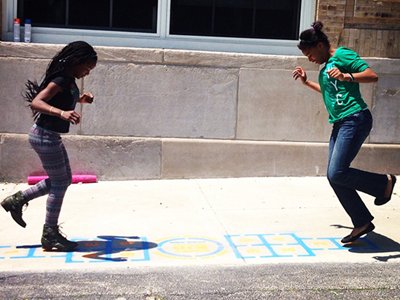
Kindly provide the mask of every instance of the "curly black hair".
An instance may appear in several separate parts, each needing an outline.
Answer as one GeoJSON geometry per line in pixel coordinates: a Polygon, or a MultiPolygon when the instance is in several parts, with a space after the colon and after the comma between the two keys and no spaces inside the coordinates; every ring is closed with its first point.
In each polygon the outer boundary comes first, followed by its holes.
{"type": "MultiPolygon", "coordinates": [[[[28,80],[25,85],[26,89],[24,96],[25,100],[29,103],[28,106],[32,108],[31,103],[38,93],[44,89],[50,82],[53,79],[57,76],[63,73],[65,69],[84,63],[92,61],[97,63],[97,54],[93,47],[86,42],[82,41],[74,41],[65,46],[61,51],[56,54],[50,62],[47,68],[43,79],[41,83],[39,84],[35,81],[28,80]]],[[[36,120],[39,114],[32,109],[34,119],[36,120]]]]}
{"type": "Polygon", "coordinates": [[[330,47],[330,43],[328,38],[324,32],[322,32],[323,24],[322,22],[318,21],[317,21],[312,24],[310,29],[304,30],[300,35],[300,41],[298,45],[297,45],[299,49],[303,51],[304,50],[309,49],[315,47],[318,43],[322,42],[325,46],[330,47]]]}

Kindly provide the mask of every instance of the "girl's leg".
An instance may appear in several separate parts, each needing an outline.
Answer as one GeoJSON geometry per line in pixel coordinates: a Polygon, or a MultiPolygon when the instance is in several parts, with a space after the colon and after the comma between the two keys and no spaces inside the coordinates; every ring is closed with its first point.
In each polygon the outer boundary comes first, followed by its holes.
{"type": "Polygon", "coordinates": [[[60,140],[59,144],[43,147],[37,152],[48,175],[51,182],[46,205],[46,217],[45,224],[51,226],[55,226],[58,224],[58,220],[66,190],[71,183],[71,176],[68,157],[63,144],[60,140]]]}
{"type": "Polygon", "coordinates": [[[41,196],[48,194],[51,186],[51,181],[47,178],[37,183],[31,187],[21,193],[26,201],[30,201],[41,196]]]}
{"type": "Polygon", "coordinates": [[[357,228],[365,225],[372,221],[374,218],[371,214],[366,206],[356,191],[333,183],[329,181],[330,184],[338,198],[342,206],[350,217],[354,228],[357,228]]]}
{"type": "Polygon", "coordinates": [[[58,220],[65,193],[72,180],[71,170],[68,155],[64,146],[62,142],[57,150],[60,152],[55,152],[53,157],[44,168],[45,168],[51,181],[51,186],[47,200],[46,211],[47,209],[45,224],[51,226],[58,226],[58,220]]]}
{"type": "MultiPolygon", "coordinates": [[[[26,201],[30,201],[41,196],[48,194],[51,186],[51,182],[49,178],[41,181],[21,193],[26,201]]],[[[44,146],[46,137],[42,135],[46,133],[35,125],[31,127],[29,134],[29,142],[33,149],[40,146],[44,146]]],[[[47,141],[48,144],[51,141],[47,141]]]]}
{"type": "Polygon", "coordinates": [[[330,149],[330,156],[328,168],[328,177],[329,181],[337,185],[348,188],[352,190],[357,190],[379,198],[384,197],[385,192],[388,182],[388,175],[373,173],[349,167],[358,153],[362,145],[369,133],[372,127],[372,116],[368,110],[353,115],[334,125],[331,140],[335,146],[330,149]]]}
{"type": "MultiPolygon", "coordinates": [[[[367,117],[359,117],[362,112],[334,125],[330,141],[329,150],[328,175],[328,179],[340,202],[347,213],[350,217],[355,228],[363,226],[371,222],[373,217],[356,191],[361,186],[366,186],[371,179],[370,176],[377,180],[384,182],[387,175],[382,175],[370,173],[365,176],[363,171],[348,168],[356,156],[362,144],[368,135],[372,126],[372,119],[367,117]],[[363,178],[356,178],[360,176],[363,178]]],[[[387,182],[381,186],[377,185],[381,189],[380,193],[383,192],[387,182]]]]}
{"type": "Polygon", "coordinates": [[[46,210],[46,219],[45,224],[52,226],[56,226],[58,223],[58,219],[66,190],[71,183],[71,170],[67,153],[59,135],[55,133],[50,133],[40,128],[35,128],[35,135],[30,135],[30,142],[32,146],[37,153],[47,174],[49,177],[46,185],[49,189],[46,210]]]}
{"type": "Polygon", "coordinates": [[[49,177],[50,185],[46,208],[46,218],[41,240],[42,245],[44,249],[50,251],[54,250],[61,251],[73,251],[78,245],[78,243],[68,240],[60,233],[58,225],[58,220],[65,193],[72,180],[70,164],[66,150],[61,140],[60,136],[56,134],[52,136],[52,134],[42,130],[44,134],[38,139],[32,139],[31,143],[42,162],[43,167],[46,171],[49,177]]]}

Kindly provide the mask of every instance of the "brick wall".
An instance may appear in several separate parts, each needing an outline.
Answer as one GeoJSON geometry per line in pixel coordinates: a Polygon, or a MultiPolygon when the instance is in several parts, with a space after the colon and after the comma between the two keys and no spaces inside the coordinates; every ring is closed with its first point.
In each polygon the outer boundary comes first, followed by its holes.
{"type": "Polygon", "coordinates": [[[342,45],[350,47],[357,51],[362,56],[400,58],[400,48],[399,44],[400,36],[400,0],[319,0],[317,6],[317,14],[316,19],[320,20],[324,23],[325,31],[329,37],[331,42],[335,46],[342,45]]]}

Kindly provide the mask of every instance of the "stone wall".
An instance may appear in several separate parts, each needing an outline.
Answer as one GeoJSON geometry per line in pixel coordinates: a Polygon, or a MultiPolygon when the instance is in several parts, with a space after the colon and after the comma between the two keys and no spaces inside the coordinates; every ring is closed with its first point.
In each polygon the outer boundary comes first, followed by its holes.
{"type": "MultiPolygon", "coordinates": [[[[78,82],[82,91],[91,91],[96,97],[92,105],[81,105],[76,108],[82,115],[82,122],[64,137],[74,173],[94,173],[104,180],[129,179],[262,176],[312,176],[325,174],[328,140],[331,128],[320,96],[292,79],[291,72],[296,65],[303,65],[308,71],[309,77],[315,80],[319,66],[309,63],[305,57],[259,55],[150,49],[96,47],[99,57],[98,65],[87,78],[78,82]]],[[[52,56],[61,49],[62,45],[0,43],[0,103],[2,110],[0,121],[0,180],[24,181],[27,175],[43,172],[39,160],[29,146],[26,133],[32,124],[31,114],[22,98],[25,80],[29,78],[39,80],[52,56]]],[[[399,95],[400,59],[365,58],[381,78],[376,84],[362,84],[362,92],[374,115],[374,128],[355,165],[374,171],[400,173],[400,103],[399,95]]]]}

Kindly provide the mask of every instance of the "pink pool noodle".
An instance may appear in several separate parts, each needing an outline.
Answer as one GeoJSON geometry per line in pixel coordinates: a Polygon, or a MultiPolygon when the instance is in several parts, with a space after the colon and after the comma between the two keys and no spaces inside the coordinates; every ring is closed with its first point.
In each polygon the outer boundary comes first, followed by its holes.
{"type": "MultiPolygon", "coordinates": [[[[72,182],[73,184],[78,183],[95,183],[97,182],[97,178],[96,175],[73,175],[72,178],[72,182]]],[[[48,176],[28,176],[27,180],[29,185],[33,185],[42,180],[48,178],[48,176]]]]}

